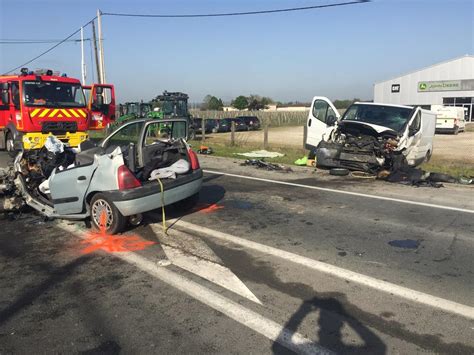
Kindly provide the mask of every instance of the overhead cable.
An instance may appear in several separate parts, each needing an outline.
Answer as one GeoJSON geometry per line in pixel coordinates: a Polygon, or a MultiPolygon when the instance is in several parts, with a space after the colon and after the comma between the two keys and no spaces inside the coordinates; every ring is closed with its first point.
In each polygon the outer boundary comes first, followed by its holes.
{"type": "Polygon", "coordinates": [[[251,11],[239,12],[219,13],[203,14],[144,14],[124,13],[120,13],[104,12],[101,14],[108,16],[133,17],[163,18],[188,18],[211,17],[243,16],[250,15],[255,15],[276,13],[311,10],[324,8],[359,4],[369,2],[372,0],[356,0],[354,1],[342,2],[330,4],[315,5],[311,6],[289,8],[268,10],[251,11]]]}

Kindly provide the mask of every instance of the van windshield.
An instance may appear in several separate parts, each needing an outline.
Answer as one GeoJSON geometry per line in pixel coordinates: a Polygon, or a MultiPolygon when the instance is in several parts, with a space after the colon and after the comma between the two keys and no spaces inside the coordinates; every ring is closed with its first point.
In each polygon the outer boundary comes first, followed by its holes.
{"type": "Polygon", "coordinates": [[[28,106],[64,107],[84,107],[86,106],[84,94],[80,84],[46,81],[26,81],[23,88],[24,94],[24,103],[28,106]]]}
{"type": "Polygon", "coordinates": [[[395,131],[400,132],[408,121],[410,119],[413,109],[409,108],[398,107],[379,105],[374,105],[354,104],[348,108],[341,120],[354,121],[378,125],[380,126],[387,127],[395,131]]]}

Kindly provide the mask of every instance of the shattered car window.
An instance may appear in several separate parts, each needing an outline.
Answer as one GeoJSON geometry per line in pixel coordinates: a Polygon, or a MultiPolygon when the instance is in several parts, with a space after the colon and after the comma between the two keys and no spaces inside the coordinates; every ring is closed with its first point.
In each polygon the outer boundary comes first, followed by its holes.
{"type": "Polygon", "coordinates": [[[397,132],[401,131],[411,117],[412,110],[411,108],[395,107],[372,105],[354,104],[346,111],[342,119],[342,120],[362,122],[387,127],[397,132]]]}
{"type": "Polygon", "coordinates": [[[156,122],[148,125],[145,137],[145,145],[150,145],[155,143],[161,140],[175,139],[184,138],[186,137],[186,122],[156,122]]]}
{"type": "Polygon", "coordinates": [[[126,126],[118,130],[107,140],[106,147],[110,147],[125,146],[131,143],[138,144],[142,128],[144,124],[143,122],[136,122],[138,123],[133,123],[126,126]]]}

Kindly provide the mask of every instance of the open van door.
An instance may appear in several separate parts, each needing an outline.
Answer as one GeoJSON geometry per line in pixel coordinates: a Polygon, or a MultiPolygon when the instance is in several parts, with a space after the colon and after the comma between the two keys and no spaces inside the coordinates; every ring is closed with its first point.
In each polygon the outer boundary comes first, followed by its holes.
{"type": "Polygon", "coordinates": [[[405,153],[408,164],[412,166],[416,166],[430,159],[433,149],[433,143],[436,121],[436,113],[418,108],[413,115],[408,124],[405,133],[401,140],[402,141],[406,139],[406,149],[405,153]]]}
{"type": "Polygon", "coordinates": [[[332,131],[336,123],[340,119],[340,115],[331,101],[325,97],[317,96],[313,98],[311,107],[306,124],[305,131],[305,148],[309,150],[316,148],[321,140],[332,131]]]}
{"type": "Polygon", "coordinates": [[[109,124],[115,121],[115,110],[116,108],[114,86],[110,84],[94,84],[91,86],[83,86],[88,100],[88,108],[91,113],[90,128],[92,130],[97,130],[104,129],[109,124]]]}

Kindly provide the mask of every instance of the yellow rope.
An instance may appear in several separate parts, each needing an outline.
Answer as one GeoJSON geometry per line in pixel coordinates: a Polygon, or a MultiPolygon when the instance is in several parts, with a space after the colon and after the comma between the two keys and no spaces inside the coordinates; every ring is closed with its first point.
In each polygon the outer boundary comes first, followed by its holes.
{"type": "Polygon", "coordinates": [[[164,193],[164,189],[162,181],[158,178],[157,179],[158,183],[159,182],[161,190],[161,194],[162,212],[162,221],[163,231],[166,236],[167,234],[166,219],[165,210],[164,193]]]}

